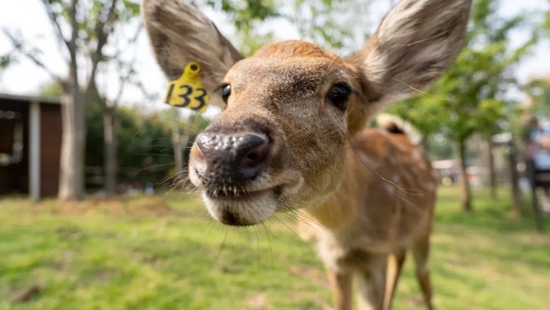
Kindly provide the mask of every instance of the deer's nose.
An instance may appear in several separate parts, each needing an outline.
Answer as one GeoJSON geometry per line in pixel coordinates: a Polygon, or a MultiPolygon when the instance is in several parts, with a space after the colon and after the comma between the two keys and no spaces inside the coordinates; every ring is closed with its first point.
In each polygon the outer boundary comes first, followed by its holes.
{"type": "Polygon", "coordinates": [[[271,146],[269,139],[263,134],[248,133],[230,134],[222,134],[205,132],[198,135],[196,141],[200,153],[196,160],[203,162],[195,166],[199,174],[210,182],[229,184],[233,184],[248,181],[254,178],[266,167],[271,146]]]}

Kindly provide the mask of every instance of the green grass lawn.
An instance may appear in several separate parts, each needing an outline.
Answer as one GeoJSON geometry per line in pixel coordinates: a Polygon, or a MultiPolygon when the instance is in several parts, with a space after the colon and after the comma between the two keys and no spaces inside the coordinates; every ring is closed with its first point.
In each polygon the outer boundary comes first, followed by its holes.
{"type": "MultiPolygon", "coordinates": [[[[139,198],[124,198],[120,200],[89,200],[76,204],[47,201],[34,205],[28,201],[15,199],[0,200],[0,309],[276,309],[328,309],[331,297],[323,269],[311,245],[304,244],[293,232],[293,220],[280,215],[282,222],[276,221],[254,228],[232,229],[213,223],[199,201],[183,194],[173,194],[165,197],[139,198]]],[[[437,309],[550,309],[550,237],[534,235],[534,220],[527,214],[522,220],[509,217],[509,202],[502,189],[500,199],[492,200],[483,192],[475,191],[474,214],[459,213],[457,189],[442,189],[439,194],[431,264],[437,309]]],[[[413,278],[412,263],[409,259],[398,287],[395,309],[421,308],[418,286],[413,278]]]]}

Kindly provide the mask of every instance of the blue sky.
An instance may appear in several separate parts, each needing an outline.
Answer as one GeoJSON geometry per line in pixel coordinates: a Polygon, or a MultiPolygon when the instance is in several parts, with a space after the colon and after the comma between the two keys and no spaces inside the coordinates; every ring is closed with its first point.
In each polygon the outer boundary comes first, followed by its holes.
{"type": "MultiPolygon", "coordinates": [[[[2,0],[0,7],[0,28],[19,29],[25,39],[31,39],[33,44],[43,51],[42,59],[55,72],[59,75],[63,75],[66,71],[66,65],[60,56],[51,26],[44,11],[43,6],[39,0],[2,0]]],[[[29,61],[23,60],[11,67],[0,76],[0,92],[6,92],[14,94],[34,94],[40,86],[51,80],[45,72],[29,61]]],[[[165,90],[166,80],[156,64],[148,44],[146,36],[143,32],[137,44],[129,49],[124,57],[132,57],[136,55],[135,66],[141,79],[149,91],[160,94],[165,90]]],[[[538,47],[533,56],[519,66],[516,71],[516,75],[523,81],[531,77],[550,74],[550,61],[547,56],[550,49],[549,44],[543,44],[538,47]]],[[[539,9],[549,4],[544,0],[533,0],[511,1],[507,0],[501,10],[500,14],[509,15],[525,9],[539,9]]],[[[159,100],[148,102],[136,89],[128,88],[123,95],[123,101],[136,103],[155,110],[165,107],[159,100]]],[[[276,28],[276,39],[280,40],[289,39],[300,39],[299,34],[292,25],[276,21],[266,26],[276,28]]],[[[118,92],[117,83],[118,76],[114,68],[110,68],[100,81],[98,85],[112,97],[118,92]]],[[[221,14],[209,10],[204,13],[217,23],[221,32],[230,38],[234,33],[234,29],[229,25],[221,14]]],[[[377,24],[389,7],[381,4],[370,12],[371,24],[377,24]]],[[[10,50],[9,41],[0,33],[0,56],[10,50]]],[[[518,44],[527,37],[525,33],[515,33],[512,39],[514,44],[518,44]]]]}

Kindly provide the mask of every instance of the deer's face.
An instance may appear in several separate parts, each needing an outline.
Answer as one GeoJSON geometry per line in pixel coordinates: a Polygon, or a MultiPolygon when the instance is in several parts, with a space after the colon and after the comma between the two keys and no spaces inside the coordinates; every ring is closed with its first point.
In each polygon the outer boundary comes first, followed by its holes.
{"type": "Polygon", "coordinates": [[[192,183],[200,188],[209,213],[220,222],[231,225],[250,225],[259,223],[267,219],[276,211],[317,203],[337,188],[342,176],[345,147],[353,123],[363,123],[365,103],[361,97],[359,75],[352,67],[336,57],[311,44],[294,41],[267,46],[251,58],[240,61],[230,69],[217,91],[221,93],[228,106],[197,139],[191,150],[189,172],[192,183]],[[354,109],[353,115],[346,112],[354,109]],[[316,55],[311,58],[308,53],[316,55]]]}
{"type": "Polygon", "coordinates": [[[177,78],[187,63],[194,61],[201,64],[201,78],[214,104],[220,104],[226,108],[198,138],[192,148],[189,169],[191,181],[201,189],[207,208],[215,219],[228,225],[252,225],[267,220],[275,211],[315,205],[335,190],[343,177],[345,146],[351,136],[363,127],[367,117],[386,104],[410,97],[436,81],[453,62],[464,41],[471,0],[402,0],[385,16],[377,30],[362,49],[348,59],[341,59],[310,43],[295,41],[266,45],[251,58],[245,59],[204,15],[192,5],[183,0],[142,0],[142,11],[145,24],[157,61],[169,78],[177,78]]]}

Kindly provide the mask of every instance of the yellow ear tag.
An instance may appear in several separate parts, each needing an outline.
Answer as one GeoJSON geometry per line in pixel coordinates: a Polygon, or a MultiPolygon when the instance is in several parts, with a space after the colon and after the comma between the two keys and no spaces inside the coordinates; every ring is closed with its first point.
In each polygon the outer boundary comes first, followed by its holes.
{"type": "Polygon", "coordinates": [[[168,84],[163,102],[172,106],[188,108],[201,113],[206,111],[209,101],[209,96],[204,87],[200,79],[200,65],[196,62],[190,62],[186,67],[182,75],[177,80],[171,81],[168,84]]]}

